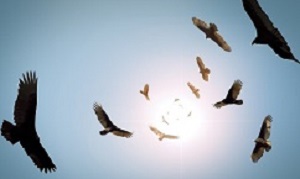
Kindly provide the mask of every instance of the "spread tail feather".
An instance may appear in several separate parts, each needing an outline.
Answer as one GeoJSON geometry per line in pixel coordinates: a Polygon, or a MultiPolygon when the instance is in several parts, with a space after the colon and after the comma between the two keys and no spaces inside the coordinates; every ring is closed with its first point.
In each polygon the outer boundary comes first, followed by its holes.
{"type": "Polygon", "coordinates": [[[17,132],[17,128],[11,123],[5,120],[4,120],[1,127],[1,135],[5,137],[5,139],[13,144],[14,144],[20,140],[19,137],[18,133],[17,132]]]}

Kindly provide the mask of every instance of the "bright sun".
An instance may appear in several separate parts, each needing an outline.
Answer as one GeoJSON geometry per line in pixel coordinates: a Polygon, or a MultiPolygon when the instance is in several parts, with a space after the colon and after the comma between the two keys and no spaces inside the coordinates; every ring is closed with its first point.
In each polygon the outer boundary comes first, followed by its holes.
{"type": "Polygon", "coordinates": [[[156,117],[155,125],[158,129],[167,134],[179,136],[180,141],[181,140],[190,140],[195,134],[199,130],[199,126],[201,126],[200,122],[201,122],[200,118],[201,116],[199,113],[199,108],[198,110],[195,108],[196,104],[190,103],[189,102],[182,99],[176,98],[176,99],[166,102],[164,102],[160,103],[159,109],[156,117]]]}

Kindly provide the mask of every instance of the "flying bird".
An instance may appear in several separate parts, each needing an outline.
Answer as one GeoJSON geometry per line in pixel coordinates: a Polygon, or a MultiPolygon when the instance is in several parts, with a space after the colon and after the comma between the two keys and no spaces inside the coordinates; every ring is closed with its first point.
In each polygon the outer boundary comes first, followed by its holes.
{"type": "Polygon", "coordinates": [[[152,126],[149,126],[151,131],[152,131],[158,136],[160,141],[163,141],[161,140],[165,138],[174,139],[178,139],[179,137],[178,136],[170,135],[164,133],[160,131],[156,128],[152,126]]]}
{"type": "Polygon", "coordinates": [[[187,116],[187,117],[191,117],[192,113],[192,111],[190,111],[187,116]]]}
{"type": "Polygon", "coordinates": [[[145,84],[144,86],[144,90],[140,90],[140,93],[144,95],[147,100],[150,100],[149,95],[149,84],[145,84]]]}
{"type": "Polygon", "coordinates": [[[223,38],[218,32],[218,28],[217,28],[216,24],[212,23],[209,24],[209,27],[206,22],[199,19],[195,17],[192,17],[193,24],[200,29],[200,30],[206,34],[206,38],[210,38],[220,46],[223,50],[227,52],[231,52],[232,50],[231,48],[223,38]]]}
{"type": "Polygon", "coordinates": [[[193,85],[189,82],[187,84],[192,91],[192,92],[196,97],[197,98],[199,99],[200,97],[199,89],[198,89],[193,85]]]}
{"type": "Polygon", "coordinates": [[[109,118],[107,114],[104,110],[102,106],[103,105],[99,105],[96,103],[94,103],[93,107],[94,111],[98,118],[98,120],[102,125],[104,128],[104,130],[100,131],[99,134],[103,136],[106,135],[111,132],[112,133],[117,136],[124,137],[128,138],[132,136],[133,133],[125,130],[121,129],[113,124],[113,123],[109,118]]]}
{"type": "Polygon", "coordinates": [[[199,68],[200,72],[202,75],[203,80],[208,81],[209,76],[208,76],[210,73],[211,72],[209,68],[206,68],[206,67],[201,58],[200,57],[196,57],[197,64],[199,68]]]}
{"type": "Polygon", "coordinates": [[[265,44],[269,45],[269,47],[273,49],[273,51],[281,57],[281,58],[286,59],[294,60],[295,62],[300,63],[300,61],[294,57],[294,56],[288,44],[277,28],[273,25],[272,21],[270,20],[268,16],[263,10],[259,4],[257,0],[243,0],[243,4],[244,10],[245,10],[252,21],[257,31],[257,35],[253,41],[252,44],[265,44]]]}
{"type": "Polygon", "coordinates": [[[269,114],[268,116],[266,116],[264,120],[261,128],[260,129],[259,135],[257,139],[253,142],[255,142],[255,146],[252,153],[251,157],[253,162],[256,163],[257,163],[259,159],[263,156],[264,151],[269,152],[271,149],[271,142],[268,140],[270,136],[270,132],[271,126],[272,118],[269,114]]]}
{"type": "Polygon", "coordinates": [[[40,139],[37,133],[35,125],[36,114],[37,102],[37,78],[35,72],[30,71],[25,74],[22,74],[23,78],[24,79],[20,79],[18,93],[17,98],[15,102],[14,113],[14,119],[16,126],[8,121],[4,120],[1,127],[1,135],[8,141],[13,145],[19,142],[22,147],[24,148],[26,153],[41,172],[51,172],[56,170],[56,165],[52,161],[45,149],[40,142],[40,139]]]}
{"type": "Polygon", "coordinates": [[[214,107],[218,108],[222,108],[220,107],[231,104],[241,105],[243,104],[243,100],[238,100],[237,98],[239,94],[243,84],[242,81],[238,80],[235,80],[232,86],[228,91],[228,93],[225,99],[214,104],[214,107]]]}
{"type": "Polygon", "coordinates": [[[162,122],[167,123],[165,124],[169,125],[169,121],[168,123],[164,116],[162,116],[162,122]]]}

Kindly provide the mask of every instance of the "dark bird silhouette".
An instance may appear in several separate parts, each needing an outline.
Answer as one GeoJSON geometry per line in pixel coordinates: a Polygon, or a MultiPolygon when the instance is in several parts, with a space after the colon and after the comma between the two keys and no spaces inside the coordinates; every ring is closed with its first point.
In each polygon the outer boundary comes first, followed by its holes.
{"type": "Polygon", "coordinates": [[[209,68],[206,68],[206,67],[201,58],[200,57],[196,57],[197,64],[199,68],[200,72],[202,75],[202,79],[206,81],[208,81],[209,76],[210,72],[211,72],[209,68]]]}
{"type": "Polygon", "coordinates": [[[214,104],[214,107],[218,108],[222,108],[220,107],[231,104],[241,105],[243,104],[243,100],[238,100],[237,98],[239,94],[243,84],[242,81],[238,80],[235,80],[232,86],[228,91],[228,93],[225,99],[214,104]]]}
{"type": "Polygon", "coordinates": [[[160,131],[156,128],[152,126],[149,126],[151,131],[152,131],[158,136],[160,141],[163,141],[161,140],[165,138],[172,139],[178,139],[179,137],[178,136],[170,135],[164,133],[160,131]]]}
{"type": "Polygon", "coordinates": [[[206,23],[206,22],[199,19],[195,17],[192,17],[193,24],[197,27],[203,32],[206,34],[206,38],[211,38],[212,40],[213,41],[225,51],[227,52],[231,52],[232,50],[231,48],[223,38],[218,32],[218,28],[217,28],[216,24],[212,23],[209,24],[209,27],[206,23]]]}
{"type": "Polygon", "coordinates": [[[269,45],[269,47],[273,49],[273,51],[281,57],[281,58],[286,59],[294,60],[295,62],[300,63],[294,56],[290,48],[284,38],[279,31],[273,24],[266,13],[263,10],[259,4],[257,0],[243,0],[243,5],[245,10],[249,16],[253,23],[257,31],[257,35],[253,41],[252,44],[265,44],[269,45]]]}
{"type": "Polygon", "coordinates": [[[22,74],[24,79],[20,79],[18,94],[17,98],[15,102],[14,115],[14,120],[17,125],[14,125],[8,121],[4,120],[1,127],[1,134],[5,139],[14,145],[19,141],[21,146],[25,149],[26,154],[30,157],[35,165],[39,168],[41,172],[44,171],[45,173],[55,171],[57,166],[54,164],[44,148],[42,146],[38,135],[36,130],[35,123],[37,103],[37,80],[35,72],[27,72],[26,74],[22,74]]]}
{"type": "Polygon", "coordinates": [[[256,163],[257,163],[259,159],[263,156],[264,151],[269,152],[271,149],[271,142],[268,140],[270,136],[270,132],[271,126],[272,118],[269,114],[268,116],[266,116],[264,120],[261,128],[260,129],[259,135],[257,139],[255,141],[255,146],[252,153],[251,157],[253,162],[256,163]]]}
{"type": "Polygon", "coordinates": [[[187,84],[191,90],[192,92],[196,97],[197,98],[199,99],[200,97],[199,89],[198,89],[193,85],[189,82],[187,84]]]}
{"type": "Polygon", "coordinates": [[[149,84],[145,84],[144,86],[144,90],[140,90],[140,93],[144,95],[147,100],[150,100],[149,95],[149,84]]]}
{"type": "Polygon", "coordinates": [[[104,130],[100,131],[99,134],[103,136],[106,135],[111,132],[112,133],[117,136],[124,137],[128,138],[132,136],[134,134],[131,132],[129,132],[125,130],[121,129],[113,124],[113,123],[109,118],[106,112],[104,111],[102,106],[97,104],[98,103],[94,103],[94,106],[93,106],[95,114],[97,115],[98,119],[98,120],[102,125],[104,128],[104,130]]]}

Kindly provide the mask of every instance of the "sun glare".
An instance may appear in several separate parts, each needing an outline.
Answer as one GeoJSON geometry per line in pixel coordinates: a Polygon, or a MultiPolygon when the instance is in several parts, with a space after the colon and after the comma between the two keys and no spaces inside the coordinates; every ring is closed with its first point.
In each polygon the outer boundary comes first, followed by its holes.
{"type": "Polygon", "coordinates": [[[174,135],[178,136],[180,140],[185,140],[183,141],[189,140],[196,136],[196,133],[199,133],[199,127],[201,127],[201,118],[202,114],[199,109],[196,108],[196,104],[179,98],[174,99],[160,102],[155,116],[155,120],[153,125],[163,132],[167,134],[174,135]]]}

